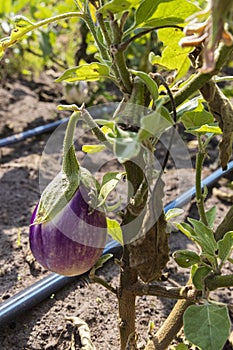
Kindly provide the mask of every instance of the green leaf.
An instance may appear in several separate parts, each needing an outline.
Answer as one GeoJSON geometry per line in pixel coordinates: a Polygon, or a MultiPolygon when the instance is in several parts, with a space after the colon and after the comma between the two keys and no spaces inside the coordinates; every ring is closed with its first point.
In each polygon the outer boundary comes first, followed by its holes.
{"type": "Polygon", "coordinates": [[[117,241],[123,246],[124,244],[123,240],[123,236],[120,224],[115,220],[113,220],[109,218],[107,218],[107,227],[108,233],[113,239],[117,241]]]}
{"type": "Polygon", "coordinates": [[[184,234],[190,239],[195,241],[196,235],[192,227],[188,224],[183,222],[184,223],[175,223],[175,226],[184,234]]]}
{"type": "Polygon", "coordinates": [[[115,14],[124,12],[130,10],[130,8],[135,7],[140,3],[140,0],[120,0],[122,1],[117,0],[113,0],[107,3],[98,10],[101,13],[106,15],[108,12],[109,11],[115,14]]]}
{"type": "Polygon", "coordinates": [[[185,312],[183,317],[184,321],[184,329],[185,337],[191,342],[197,346],[204,350],[222,350],[223,347],[230,333],[230,325],[231,325],[228,313],[227,306],[221,306],[213,304],[209,304],[205,305],[193,305],[189,306],[185,312]]]}
{"type": "Polygon", "coordinates": [[[100,191],[98,200],[100,202],[98,206],[101,206],[106,200],[110,192],[113,191],[119,182],[125,174],[126,173],[112,172],[111,172],[104,175],[100,191]]]}
{"type": "Polygon", "coordinates": [[[196,233],[195,240],[198,242],[202,249],[204,255],[206,253],[210,255],[215,256],[215,252],[217,251],[218,247],[217,243],[214,237],[213,230],[208,227],[201,222],[194,219],[189,218],[188,220],[192,225],[194,229],[195,235],[196,233]]]}
{"type": "Polygon", "coordinates": [[[196,97],[184,103],[177,108],[177,118],[180,118],[184,113],[188,111],[192,111],[197,108],[198,104],[198,98],[196,97]]]}
{"type": "Polygon", "coordinates": [[[184,210],[180,208],[172,208],[174,209],[170,209],[166,212],[165,216],[165,220],[168,221],[169,221],[174,218],[184,213],[184,210]]]}
{"type": "Polygon", "coordinates": [[[139,141],[142,141],[151,137],[152,136],[159,138],[164,131],[173,125],[173,121],[168,111],[164,107],[160,107],[160,109],[152,112],[152,113],[141,118],[141,128],[139,131],[138,135],[139,141]]]}
{"type": "Polygon", "coordinates": [[[0,4],[0,14],[4,14],[5,15],[10,13],[12,5],[12,0],[8,0],[6,1],[1,1],[0,4]]]}
{"type": "Polygon", "coordinates": [[[55,80],[57,82],[63,82],[61,81],[69,82],[73,82],[82,80],[89,81],[93,81],[101,79],[99,78],[104,78],[109,77],[109,67],[106,65],[95,62],[93,62],[93,63],[80,65],[80,66],[69,69],[64,72],[60,77],[55,80]]]}
{"type": "Polygon", "coordinates": [[[160,41],[162,41],[165,47],[162,52],[162,56],[157,55],[151,52],[149,56],[150,63],[153,65],[158,65],[166,69],[171,70],[176,70],[176,80],[182,78],[187,72],[190,66],[190,61],[188,57],[188,53],[190,52],[190,48],[182,48],[179,46],[179,42],[184,35],[180,30],[173,28],[167,28],[158,30],[158,36],[160,41]]]}
{"type": "Polygon", "coordinates": [[[192,279],[192,281],[194,285],[197,290],[203,290],[204,286],[204,281],[207,276],[211,271],[211,267],[205,266],[199,266],[201,267],[197,267],[197,268],[193,274],[192,279]]]}
{"type": "Polygon", "coordinates": [[[187,268],[195,264],[197,264],[201,262],[199,255],[192,251],[188,250],[179,250],[173,253],[173,257],[178,265],[184,268],[187,268]]]}
{"type": "Polygon", "coordinates": [[[206,216],[208,224],[211,229],[213,229],[213,227],[216,217],[216,206],[213,206],[213,207],[209,209],[206,213],[206,216]]]}
{"type": "Polygon", "coordinates": [[[218,255],[222,262],[223,264],[230,256],[232,251],[233,245],[233,231],[228,231],[230,232],[225,233],[224,237],[220,240],[218,242],[218,255]]]}
{"type": "Polygon", "coordinates": [[[184,113],[181,119],[186,129],[194,128],[196,127],[200,127],[205,124],[210,124],[214,122],[214,118],[211,113],[207,112],[204,108],[203,104],[202,104],[199,100],[198,105],[194,111],[188,111],[184,113]]]}
{"type": "Polygon", "coordinates": [[[105,263],[113,257],[113,254],[105,254],[100,257],[92,268],[90,272],[90,275],[95,275],[95,271],[100,268],[102,268],[105,263]]]}
{"type": "Polygon", "coordinates": [[[146,73],[141,71],[131,70],[130,70],[132,74],[133,74],[137,76],[144,82],[148,89],[154,101],[156,101],[157,100],[159,95],[158,88],[158,87],[155,81],[146,73]]]}
{"type": "Polygon", "coordinates": [[[92,154],[97,153],[102,151],[107,147],[104,145],[83,145],[82,147],[82,151],[87,153],[92,154]]]}
{"type": "Polygon", "coordinates": [[[140,142],[138,141],[138,137],[137,133],[123,130],[116,125],[115,128],[114,133],[108,133],[106,136],[109,141],[113,144],[113,148],[114,152],[120,163],[124,163],[124,162],[133,158],[136,157],[139,152],[141,148],[140,142]]]}
{"type": "Polygon", "coordinates": [[[198,10],[198,7],[188,1],[184,0],[179,0],[179,4],[176,0],[144,0],[138,8],[135,14],[135,20],[131,30],[139,26],[142,27],[157,27],[167,25],[173,25],[180,24],[184,23],[185,19],[198,10]]]}
{"type": "Polygon", "coordinates": [[[222,134],[222,130],[218,126],[214,126],[205,124],[198,128],[191,128],[187,129],[187,131],[193,134],[203,134],[203,135],[208,133],[215,134],[222,134]]]}
{"type": "Polygon", "coordinates": [[[15,28],[11,31],[11,33],[10,37],[4,38],[0,40],[0,59],[4,54],[4,53],[8,47],[10,47],[16,43],[20,40],[22,40],[26,34],[35,28],[35,24],[32,23],[29,19],[24,16],[16,16],[14,19],[15,24],[15,28]]]}

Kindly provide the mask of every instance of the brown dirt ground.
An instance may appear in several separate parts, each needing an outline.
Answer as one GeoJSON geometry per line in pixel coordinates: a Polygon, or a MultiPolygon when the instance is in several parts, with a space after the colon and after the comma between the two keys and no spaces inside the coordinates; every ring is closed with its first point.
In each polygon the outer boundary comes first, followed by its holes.
{"type": "MultiPolygon", "coordinates": [[[[86,321],[90,328],[93,341],[97,349],[119,349],[118,321],[117,310],[117,299],[108,291],[98,285],[76,280],[58,291],[23,315],[1,326],[0,342],[2,350],[37,350],[42,349],[51,350],[80,349],[80,342],[77,331],[69,321],[65,320],[65,316],[77,316],[86,321]]],[[[0,149],[0,235],[1,239],[0,248],[0,293],[2,303],[6,300],[49,274],[35,262],[31,258],[28,241],[28,225],[32,211],[40,196],[38,176],[38,172],[41,156],[49,134],[44,134],[0,149]]],[[[65,115],[56,111],[56,106],[61,102],[62,96],[61,87],[54,84],[49,76],[45,74],[33,81],[23,79],[7,80],[0,89],[0,138],[26,130],[60,118],[65,115]]],[[[137,298],[137,330],[139,334],[139,349],[144,347],[147,335],[148,324],[151,319],[155,324],[155,330],[165,320],[174,303],[173,301],[145,296],[137,298]]],[[[210,188],[207,203],[208,207],[217,204],[217,222],[218,224],[232,203],[220,199],[213,195],[210,188]]],[[[183,285],[188,277],[186,269],[179,270],[171,257],[166,269],[171,279],[183,285]]],[[[119,267],[111,261],[99,273],[114,286],[118,286],[119,267]]],[[[177,181],[174,169],[167,171],[166,190],[166,203],[174,198],[177,192],[177,181]]],[[[178,232],[170,234],[170,246],[172,251],[191,246],[190,242],[178,232]]],[[[204,170],[205,176],[216,167],[216,143],[210,149],[211,157],[208,161],[204,170]]],[[[218,292],[216,296],[220,301],[233,303],[232,287],[218,292]]],[[[225,190],[229,182],[233,180],[233,173],[223,178],[214,186],[225,190]]],[[[185,207],[185,215],[197,216],[196,209],[194,202],[190,201],[185,207]]],[[[190,183],[191,169],[183,169],[186,176],[187,184],[184,183],[184,190],[190,183]]],[[[224,349],[233,349],[229,342],[224,349]]],[[[233,272],[233,267],[227,266],[229,271],[233,272]]],[[[194,152],[191,148],[190,153],[193,158],[194,152]]]]}

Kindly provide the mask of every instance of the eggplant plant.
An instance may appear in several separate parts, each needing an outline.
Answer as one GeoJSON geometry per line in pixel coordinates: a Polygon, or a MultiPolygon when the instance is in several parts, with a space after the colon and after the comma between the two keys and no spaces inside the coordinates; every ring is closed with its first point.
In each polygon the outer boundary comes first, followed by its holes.
{"type": "MultiPolygon", "coordinates": [[[[230,333],[230,321],[227,305],[214,302],[210,297],[211,291],[226,287],[233,286],[233,276],[221,273],[225,263],[232,263],[233,231],[233,206],[218,227],[214,227],[215,217],[215,208],[207,210],[205,204],[206,192],[201,185],[203,163],[208,154],[208,144],[218,134],[221,166],[225,170],[232,155],[233,129],[233,107],[218,85],[218,77],[224,65],[230,60],[233,50],[231,21],[233,10],[231,1],[158,0],[130,1],[75,0],[76,10],[46,18],[36,22],[18,14],[15,19],[15,26],[9,37],[0,40],[0,57],[10,47],[18,43],[29,33],[51,23],[72,19],[85,23],[95,42],[96,50],[93,62],[80,64],[65,71],[57,78],[56,82],[98,81],[107,79],[117,86],[123,97],[111,118],[94,120],[84,105],[62,105],[58,108],[73,111],[65,138],[62,169],[58,175],[45,189],[33,214],[30,227],[30,246],[35,257],[45,268],[67,275],[79,274],[90,269],[92,278],[100,282],[115,294],[119,305],[120,350],[137,349],[137,331],[135,327],[135,298],[140,295],[153,295],[177,300],[176,304],[159,330],[150,329],[145,350],[166,350],[183,325],[186,339],[203,350],[221,350],[230,333]],[[164,186],[163,174],[177,134],[179,134],[178,124],[183,124],[186,131],[196,137],[198,144],[196,159],[196,202],[199,214],[199,221],[189,217],[186,222],[176,222],[177,228],[198,246],[198,251],[180,250],[173,253],[173,258],[181,267],[189,269],[190,277],[185,286],[173,288],[163,286],[164,276],[163,271],[170,257],[167,221],[181,211],[175,210],[165,214],[163,208],[164,186]],[[84,145],[83,150],[88,153],[100,152],[104,149],[111,150],[124,168],[124,173],[106,173],[101,185],[77,161],[73,145],[74,121],[78,115],[95,133],[97,144],[92,146],[84,145]],[[123,245],[123,253],[120,262],[120,275],[119,288],[115,289],[94,276],[99,263],[95,264],[102,251],[107,232],[123,245]],[[127,204],[114,221],[108,217],[109,208],[106,202],[108,195],[125,176],[128,184],[127,204]],[[155,166],[154,156],[158,142],[165,134],[167,140],[165,156],[158,170],[155,166]],[[135,46],[140,47],[142,58],[137,61],[131,59],[135,46]],[[148,47],[148,38],[156,38],[154,47],[148,47]]],[[[179,344],[173,349],[189,349],[185,344],[179,344]]]]}

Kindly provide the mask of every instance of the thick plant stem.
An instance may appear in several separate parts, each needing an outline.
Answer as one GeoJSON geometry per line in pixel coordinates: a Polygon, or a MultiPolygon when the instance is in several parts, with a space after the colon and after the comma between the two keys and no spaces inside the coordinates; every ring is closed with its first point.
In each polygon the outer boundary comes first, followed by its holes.
{"type": "Polygon", "coordinates": [[[190,300],[178,300],[168,317],[153,338],[153,344],[155,349],[158,350],[166,350],[168,347],[170,343],[179,331],[181,328],[183,324],[183,315],[185,311],[188,307],[189,306],[193,304],[190,300]]]}
{"type": "Polygon", "coordinates": [[[135,293],[129,289],[130,286],[137,282],[137,271],[129,266],[129,253],[126,245],[124,251],[122,262],[122,268],[120,276],[120,286],[118,294],[119,316],[120,316],[119,321],[119,325],[121,345],[121,350],[125,350],[130,335],[134,333],[135,331],[135,293]]]}
{"type": "Polygon", "coordinates": [[[128,94],[130,95],[132,91],[132,83],[128,68],[127,67],[125,59],[124,52],[118,48],[119,44],[121,43],[122,37],[123,34],[118,25],[118,23],[113,17],[110,23],[111,27],[113,36],[113,43],[110,49],[112,54],[113,58],[114,67],[116,67],[118,74],[120,78],[120,82],[119,83],[123,92],[128,94]]]}
{"type": "Polygon", "coordinates": [[[204,199],[205,199],[202,191],[201,180],[201,175],[203,164],[206,154],[204,150],[202,149],[201,145],[201,141],[200,136],[198,136],[199,150],[197,154],[196,163],[196,201],[200,218],[203,223],[207,226],[208,226],[208,222],[206,216],[204,206],[204,199]]]}
{"type": "MultiPolygon", "coordinates": [[[[127,208],[127,210],[122,223],[122,228],[124,239],[125,244],[121,263],[120,284],[118,292],[119,321],[119,325],[121,344],[121,350],[125,350],[129,338],[135,331],[135,303],[136,295],[134,291],[131,287],[136,283],[138,279],[138,275],[136,269],[130,267],[130,260],[129,251],[127,245],[127,240],[128,236],[132,232],[128,232],[129,228],[126,230],[127,224],[132,223],[135,218],[127,208]]],[[[142,169],[143,169],[143,165],[139,166],[138,165],[142,157],[139,154],[138,158],[133,161],[126,161],[124,164],[127,175],[128,183],[132,185],[133,189],[128,194],[128,203],[130,198],[130,197],[134,196],[143,180],[144,177],[142,169]]],[[[133,230],[132,237],[137,234],[137,230],[133,224],[130,228],[133,230]]]]}

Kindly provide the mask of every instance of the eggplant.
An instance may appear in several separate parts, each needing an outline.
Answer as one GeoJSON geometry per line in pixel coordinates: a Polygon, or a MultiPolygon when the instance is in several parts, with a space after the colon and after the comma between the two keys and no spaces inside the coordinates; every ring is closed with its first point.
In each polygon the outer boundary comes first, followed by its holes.
{"type": "Polygon", "coordinates": [[[107,223],[105,213],[100,208],[98,204],[98,196],[99,184],[90,172],[86,169],[81,167],[76,157],[73,139],[76,124],[80,116],[80,112],[74,112],[71,116],[68,123],[64,140],[62,168],[55,178],[49,183],[42,193],[40,200],[33,213],[31,218],[29,232],[29,241],[31,250],[36,260],[44,267],[49,270],[65,276],[71,276],[83,274],[89,270],[96,262],[102,253],[105,246],[107,235],[107,223]]]}
{"type": "Polygon", "coordinates": [[[99,210],[90,208],[88,201],[88,193],[85,187],[80,186],[72,198],[62,210],[54,217],[50,220],[39,224],[35,223],[39,206],[37,205],[31,217],[29,237],[30,247],[35,259],[45,268],[61,275],[70,276],[79,275],[88,271],[96,262],[103,252],[107,237],[106,220],[105,214],[99,210]]]}

